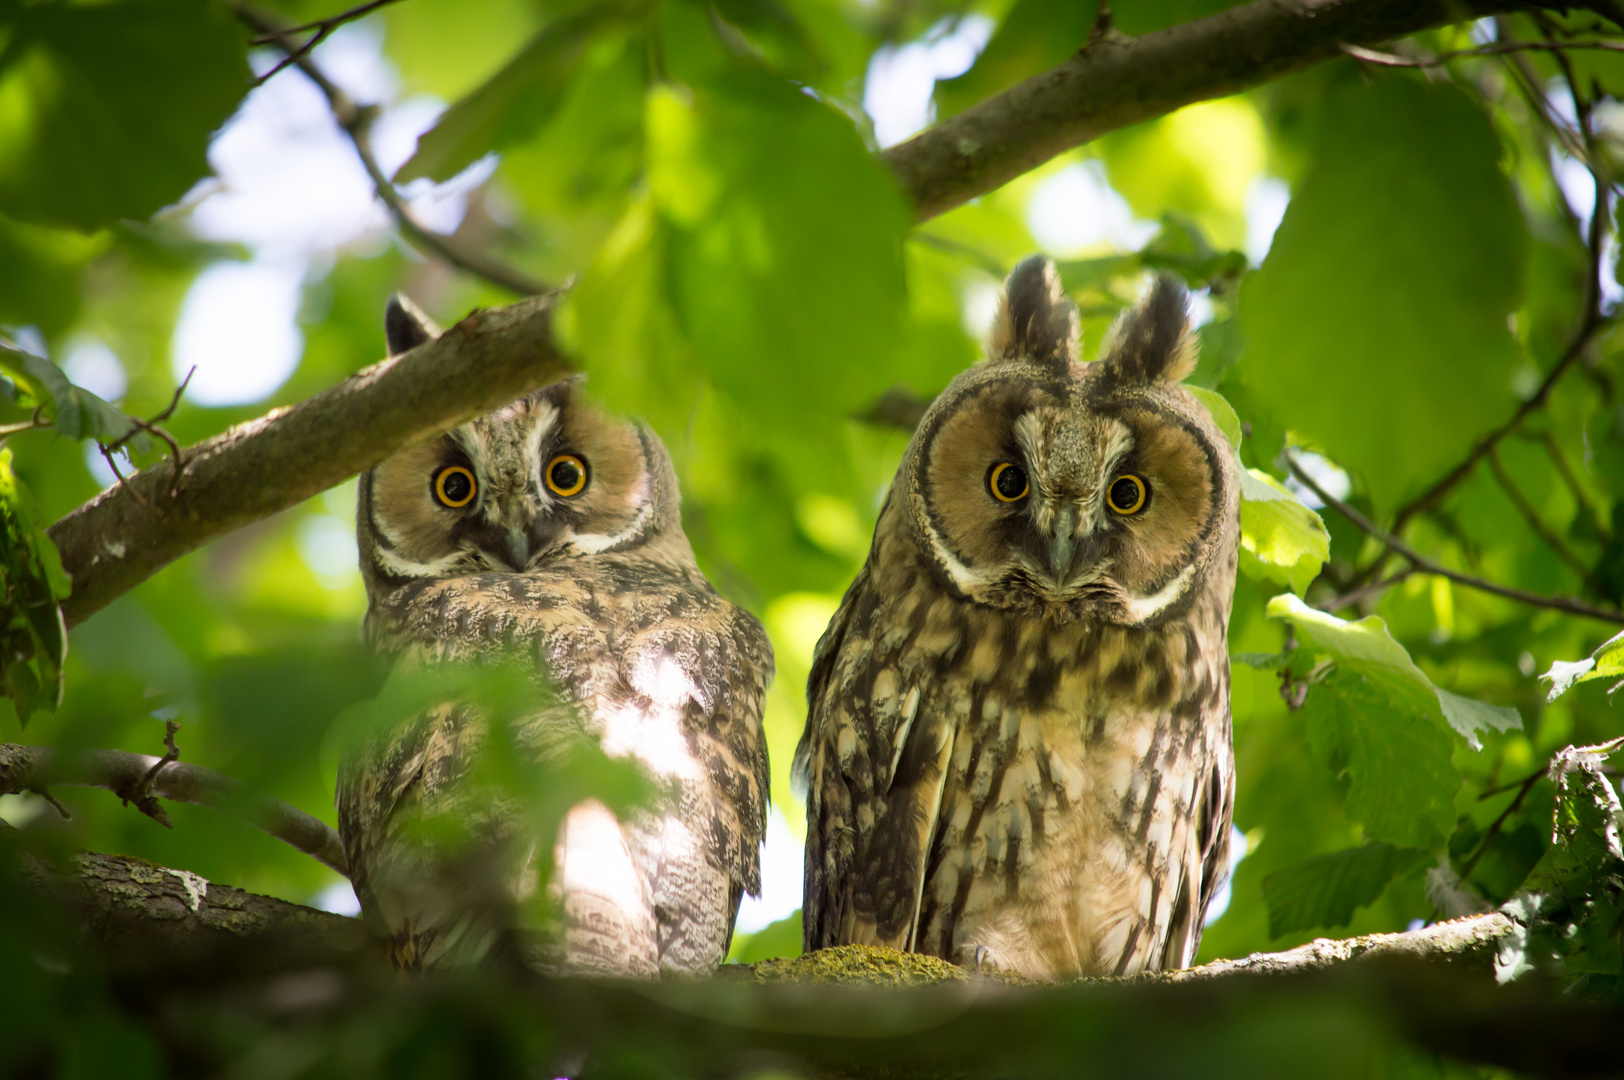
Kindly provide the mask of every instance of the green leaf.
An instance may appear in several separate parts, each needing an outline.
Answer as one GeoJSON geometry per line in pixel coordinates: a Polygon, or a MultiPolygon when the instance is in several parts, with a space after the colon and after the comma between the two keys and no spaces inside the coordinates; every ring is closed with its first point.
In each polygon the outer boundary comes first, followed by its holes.
{"type": "Polygon", "coordinates": [[[1555,661],[1549,671],[1539,677],[1549,683],[1547,701],[1554,701],[1577,683],[1606,678],[1618,678],[1624,675],[1624,633],[1620,633],[1599,646],[1589,657],[1575,662],[1555,661]]]}
{"type": "Polygon", "coordinates": [[[1443,715],[1450,725],[1475,749],[1480,748],[1479,732],[1487,731],[1503,732],[1522,729],[1521,715],[1515,708],[1495,705],[1459,695],[1435,686],[1434,690],[1438,697],[1443,715]]]}
{"type": "Polygon", "coordinates": [[[1426,859],[1426,851],[1398,848],[1378,842],[1327,854],[1317,855],[1274,871],[1263,879],[1262,889],[1269,916],[1269,934],[1274,938],[1299,930],[1348,926],[1356,909],[1377,901],[1393,878],[1405,873],[1426,859]]]}
{"type": "Polygon", "coordinates": [[[1304,708],[1311,746],[1338,772],[1347,772],[1347,812],[1364,826],[1367,838],[1405,847],[1433,847],[1454,825],[1453,798],[1462,781],[1453,763],[1454,733],[1445,720],[1436,690],[1376,615],[1351,623],[1309,607],[1289,592],[1271,599],[1267,607],[1268,616],[1290,620],[1306,650],[1335,665],[1308,693],[1304,708]]]}
{"type": "Polygon", "coordinates": [[[1319,514],[1299,501],[1274,478],[1259,470],[1242,468],[1240,567],[1249,576],[1287,586],[1300,596],[1318,575],[1329,554],[1329,536],[1319,514]]]}
{"type": "Polygon", "coordinates": [[[63,568],[57,548],[37,522],[31,498],[12,469],[12,450],[0,449],[0,597],[0,618],[4,619],[3,635],[0,639],[0,677],[23,725],[35,711],[54,711],[61,702],[64,689],[63,667],[68,647],[67,631],[58,605],[70,593],[71,581],[63,568]]]}
{"type": "Polygon", "coordinates": [[[129,438],[129,445],[142,452],[151,448],[151,440],[143,433],[136,431],[137,426],[132,419],[96,395],[71,383],[65,373],[49,360],[0,344],[0,372],[14,380],[28,406],[43,406],[45,416],[53,420],[56,430],[65,437],[75,439],[88,438],[104,444],[111,444],[129,438]]]}
{"type": "Polygon", "coordinates": [[[123,218],[143,219],[179,199],[209,171],[206,156],[210,136],[235,110],[250,86],[245,32],[225,7],[200,0],[138,0],[89,4],[58,1],[6,6],[0,24],[0,212],[13,218],[93,230],[123,218]]]}
{"type": "Polygon", "coordinates": [[[1449,468],[1466,448],[1516,407],[1509,380],[1521,357],[1507,323],[1520,298],[1528,243],[1522,212],[1499,164],[1503,149],[1488,119],[1464,93],[1451,85],[1382,74],[1370,86],[1348,85],[1326,106],[1313,164],[1295,192],[1262,268],[1241,281],[1240,315],[1249,345],[1239,368],[1256,402],[1362,477],[1379,511],[1387,510],[1449,468]]]}
{"type": "Polygon", "coordinates": [[[1232,448],[1238,451],[1242,437],[1242,427],[1238,415],[1228,401],[1217,391],[1195,387],[1185,388],[1206,408],[1232,448]]]}
{"type": "Polygon", "coordinates": [[[419,138],[417,150],[394,178],[400,184],[423,176],[444,182],[486,155],[536,135],[554,117],[574,86],[576,76],[588,54],[600,46],[615,52],[620,46],[619,38],[604,40],[624,24],[629,14],[617,5],[603,3],[560,16],[542,28],[518,54],[487,81],[450,107],[430,130],[419,138]]]}
{"type": "Polygon", "coordinates": [[[617,407],[646,416],[672,435],[687,429],[704,375],[767,431],[829,432],[832,419],[854,413],[902,377],[896,348],[904,309],[902,242],[908,214],[891,178],[869,154],[846,116],[790,86],[761,74],[744,72],[689,90],[668,85],[651,91],[648,102],[648,195],[633,206],[571,295],[560,328],[592,373],[592,387],[617,407]]]}
{"type": "Polygon", "coordinates": [[[1058,65],[1082,48],[1098,15],[1099,0],[1016,0],[971,68],[962,75],[936,82],[934,91],[939,117],[951,116],[1030,77],[1058,65]]]}
{"type": "Polygon", "coordinates": [[[798,957],[802,954],[803,934],[802,912],[798,910],[783,919],[773,922],[754,933],[735,940],[727,958],[730,963],[752,964],[767,960],[798,957]]]}

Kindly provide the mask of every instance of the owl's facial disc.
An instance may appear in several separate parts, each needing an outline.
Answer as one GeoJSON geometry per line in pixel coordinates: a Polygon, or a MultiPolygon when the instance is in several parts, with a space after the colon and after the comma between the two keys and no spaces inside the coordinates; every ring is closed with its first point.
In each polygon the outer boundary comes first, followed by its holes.
{"type": "Polygon", "coordinates": [[[945,416],[935,433],[923,476],[927,542],[950,578],[969,599],[999,607],[1035,607],[1132,625],[1150,622],[1176,605],[1199,575],[1199,541],[1214,512],[1214,480],[1205,436],[1177,410],[1145,397],[1123,403],[1091,397],[1082,386],[1073,394],[1012,386],[985,386],[968,405],[945,416]]]}
{"type": "Polygon", "coordinates": [[[409,448],[374,468],[363,485],[362,514],[370,514],[374,541],[368,556],[385,575],[401,578],[452,576],[482,572],[523,573],[556,558],[604,551],[626,542],[648,524],[652,512],[646,435],[636,426],[601,415],[581,404],[567,383],[521,400],[438,437],[409,448]]]}

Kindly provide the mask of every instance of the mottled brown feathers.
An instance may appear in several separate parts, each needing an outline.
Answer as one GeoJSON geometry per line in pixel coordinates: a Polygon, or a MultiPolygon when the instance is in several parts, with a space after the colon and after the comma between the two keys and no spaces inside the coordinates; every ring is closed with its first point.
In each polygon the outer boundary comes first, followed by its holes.
{"type": "Polygon", "coordinates": [[[1074,316],[1050,264],[1030,259],[1011,275],[986,362],[963,373],[938,397],[916,430],[879,517],[871,553],[817,647],[808,689],[809,718],[795,766],[809,801],[803,929],[807,950],[847,943],[884,945],[1048,979],[1182,966],[1193,956],[1206,906],[1224,881],[1233,785],[1226,634],[1237,558],[1238,485],[1233,457],[1205,410],[1176,382],[1190,360],[1182,290],[1159,281],[1094,364],[1075,364],[1074,316]],[[1114,483],[1138,477],[1149,497],[1129,515],[1106,505],[1114,483]],[[1018,498],[999,497],[989,483],[999,466],[1019,467],[1029,484],[1018,498]]]}
{"type": "MultiPolygon", "coordinates": [[[[759,849],[767,820],[768,764],[760,720],[774,659],[761,623],[716,594],[698,568],[681,528],[676,480],[666,449],[648,428],[612,418],[586,404],[578,381],[554,385],[396,455],[361,477],[357,532],[369,600],[368,639],[402,664],[492,663],[518,657],[535,669],[535,708],[509,728],[515,753],[545,756],[560,738],[586,734],[612,756],[635,758],[666,793],[656,805],[621,822],[595,801],[570,807],[552,850],[538,850],[525,813],[469,784],[492,732],[485,716],[466,702],[450,700],[396,730],[381,733],[347,759],[340,776],[339,820],[364,913],[401,965],[413,968],[477,961],[505,941],[521,906],[535,907],[546,876],[556,918],[523,956],[549,970],[638,977],[710,971],[724,957],[741,896],[760,890],[759,849]],[[436,497],[435,477],[448,466],[467,471],[478,487],[463,506],[436,497]],[[548,466],[561,454],[582,465],[586,481],[576,492],[547,485],[548,466]],[[458,822],[458,845],[415,825],[426,817],[458,822]]],[[[387,317],[391,351],[413,347],[432,329],[398,297],[387,317]]]]}

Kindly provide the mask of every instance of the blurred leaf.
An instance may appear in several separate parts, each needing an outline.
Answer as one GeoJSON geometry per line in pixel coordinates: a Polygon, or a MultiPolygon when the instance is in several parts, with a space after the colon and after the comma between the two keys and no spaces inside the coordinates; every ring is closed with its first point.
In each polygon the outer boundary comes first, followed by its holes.
{"type": "Polygon", "coordinates": [[[1347,926],[1355,909],[1371,904],[1381,895],[1391,880],[1423,862],[1428,854],[1422,850],[1396,848],[1379,842],[1312,857],[1273,872],[1263,879],[1263,896],[1269,912],[1269,929],[1272,938],[1298,930],[1347,926]]]}
{"type": "Polygon", "coordinates": [[[1168,271],[1176,275],[1192,288],[1206,288],[1218,282],[1236,278],[1248,268],[1246,256],[1238,251],[1214,249],[1198,223],[1180,214],[1167,213],[1162,216],[1162,229],[1137,253],[1057,262],[1057,268],[1067,289],[1098,288],[1116,279],[1134,276],[1144,270],[1168,271]]]}
{"type": "Polygon", "coordinates": [[[36,520],[31,498],[12,470],[12,450],[0,448],[0,583],[4,588],[5,635],[0,643],[0,668],[8,697],[14,703],[19,721],[25,725],[34,711],[54,711],[62,701],[68,637],[58,604],[71,592],[71,581],[63,568],[56,547],[36,520]]]}
{"type": "Polygon", "coordinates": [[[1099,0],[1016,0],[970,69],[960,76],[935,82],[934,95],[940,119],[950,116],[1059,64],[1082,48],[1098,15],[1099,0]]]}
{"type": "Polygon", "coordinates": [[[1186,387],[1189,391],[1208,411],[1217,425],[1223,433],[1231,448],[1238,451],[1242,437],[1242,429],[1240,420],[1234,409],[1222,395],[1212,390],[1195,387],[1186,387]]]}
{"type": "Polygon", "coordinates": [[[1499,165],[1501,149],[1489,120],[1464,93],[1450,85],[1383,74],[1372,85],[1347,87],[1331,102],[1321,129],[1314,166],[1293,196],[1262,268],[1242,282],[1240,312],[1249,343],[1242,370],[1257,401],[1344,465],[1359,471],[1382,512],[1449,467],[1482,432],[1511,413],[1510,375],[1520,356],[1506,323],[1521,293],[1527,243],[1521,211],[1499,165]]]}
{"type": "Polygon", "coordinates": [[[754,933],[735,940],[728,957],[728,963],[753,964],[766,960],[792,958],[802,955],[803,933],[802,915],[800,909],[788,916],[771,923],[754,933]]]}
{"type": "Polygon", "coordinates": [[[907,212],[891,179],[864,148],[848,118],[807,95],[758,73],[739,72],[693,90],[661,86],[648,95],[649,197],[632,208],[570,298],[560,327],[592,372],[594,389],[619,408],[644,414],[671,436],[685,428],[695,402],[700,369],[763,429],[828,432],[830,420],[849,414],[898,380],[894,354],[904,304],[901,237],[907,226],[907,212]]]}
{"type": "Polygon", "coordinates": [[[631,13],[618,4],[604,2],[556,18],[544,26],[510,62],[479,87],[450,107],[429,131],[420,136],[415,154],[394,176],[398,184],[425,177],[444,182],[486,155],[535,135],[553,118],[575,84],[576,76],[589,52],[601,43],[617,49],[619,43],[603,39],[626,23],[631,13]]]}
{"type": "Polygon", "coordinates": [[[1301,597],[1329,557],[1329,536],[1319,515],[1301,502],[1272,477],[1260,470],[1242,468],[1241,536],[1240,568],[1250,576],[1288,586],[1301,597]]]}
{"type": "MultiPolygon", "coordinates": [[[[1599,646],[1589,657],[1575,662],[1555,661],[1547,672],[1539,677],[1550,684],[1546,701],[1554,701],[1577,683],[1606,678],[1618,678],[1624,675],[1624,633],[1620,633],[1599,646]]],[[[1609,696],[1617,687],[1609,690],[1609,696]]]]}
{"type": "Polygon", "coordinates": [[[209,171],[206,156],[210,135],[233,113],[249,87],[245,32],[224,7],[201,0],[137,0],[88,4],[55,1],[0,7],[0,211],[14,218],[93,230],[121,218],[143,218],[179,199],[209,171]]]}

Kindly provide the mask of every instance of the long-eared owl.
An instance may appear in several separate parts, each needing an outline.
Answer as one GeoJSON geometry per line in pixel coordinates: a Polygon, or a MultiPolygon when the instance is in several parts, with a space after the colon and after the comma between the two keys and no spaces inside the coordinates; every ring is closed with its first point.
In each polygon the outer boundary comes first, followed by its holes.
{"type": "MultiPolygon", "coordinates": [[[[717,595],[698,567],[681,525],[675,473],[665,447],[647,427],[612,418],[586,405],[576,382],[566,380],[396,454],[361,477],[358,500],[359,558],[368,595],[367,638],[397,663],[424,664],[518,656],[536,673],[536,710],[513,725],[509,745],[543,754],[550,734],[569,728],[598,739],[607,754],[634,757],[661,788],[659,805],[619,821],[601,802],[583,801],[568,811],[552,852],[538,851],[522,816],[484,798],[468,779],[491,735],[486,717],[455,700],[371,739],[345,763],[339,778],[339,821],[363,914],[387,939],[396,962],[415,969],[488,955],[512,904],[536,893],[539,861],[551,858],[550,889],[561,913],[546,951],[524,954],[553,970],[643,977],[709,971],[725,956],[742,893],[759,894],[759,856],[769,788],[761,715],[774,658],[758,620],[717,595]],[[473,822],[490,850],[451,859],[412,826],[425,815],[452,814],[473,822]]],[[[385,319],[391,355],[428,340],[435,328],[397,296],[385,319]]]]}
{"type": "Polygon", "coordinates": [[[806,949],[865,942],[1050,979],[1185,967],[1195,953],[1207,904],[1225,880],[1234,788],[1226,633],[1237,561],[1238,477],[1225,437],[1181,382],[1197,354],[1183,287],[1164,277],[1111,330],[1096,362],[1079,363],[1078,317],[1050,262],[1032,257],[1009,275],[985,361],[960,374],[933,403],[912,438],[882,509],[869,556],[817,647],[808,691],[809,717],[795,767],[809,794],[803,929],[806,949]]]}

